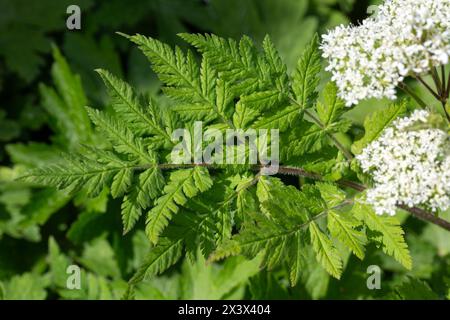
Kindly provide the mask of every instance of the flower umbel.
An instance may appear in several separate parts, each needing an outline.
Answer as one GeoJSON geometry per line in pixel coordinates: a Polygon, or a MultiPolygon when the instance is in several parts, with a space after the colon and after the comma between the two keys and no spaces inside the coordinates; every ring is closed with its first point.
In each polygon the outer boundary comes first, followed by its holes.
{"type": "Polygon", "coordinates": [[[363,21],[361,25],[344,27],[340,26],[324,36],[322,45],[323,57],[328,58],[329,62],[328,71],[332,72],[332,80],[336,82],[342,99],[350,106],[368,98],[388,98],[392,100],[396,98],[396,87],[403,81],[406,76],[422,74],[428,72],[433,68],[448,63],[450,54],[450,0],[389,0],[379,7],[378,14],[363,21]]]}
{"type": "Polygon", "coordinates": [[[447,210],[450,206],[450,137],[444,130],[427,126],[430,115],[429,111],[417,110],[409,117],[401,118],[395,121],[392,126],[385,130],[382,136],[367,146],[357,158],[363,171],[370,174],[373,178],[374,184],[373,188],[367,191],[367,202],[373,206],[377,214],[386,214],[395,215],[396,205],[406,205],[410,207],[423,206],[435,212],[439,210],[447,210]]]}

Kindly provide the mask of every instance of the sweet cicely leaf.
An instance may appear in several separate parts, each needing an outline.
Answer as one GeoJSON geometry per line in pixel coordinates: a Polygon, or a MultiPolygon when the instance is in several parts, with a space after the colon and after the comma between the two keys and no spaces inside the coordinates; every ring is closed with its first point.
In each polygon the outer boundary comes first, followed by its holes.
{"type": "Polygon", "coordinates": [[[148,213],[146,231],[149,238],[153,243],[157,243],[161,233],[168,224],[173,215],[177,213],[179,209],[179,206],[186,204],[187,200],[195,196],[200,192],[203,192],[209,189],[212,185],[212,181],[206,169],[198,167],[197,168],[176,171],[171,174],[170,179],[164,189],[164,194],[156,200],[155,205],[148,213]]]}
{"type": "Polygon", "coordinates": [[[310,223],[309,230],[313,247],[316,254],[317,259],[327,271],[333,276],[338,279],[340,278],[342,271],[342,263],[341,259],[337,250],[333,245],[329,237],[324,233],[323,233],[315,222],[310,223]]]}
{"type": "Polygon", "coordinates": [[[371,207],[365,204],[359,202],[354,205],[353,213],[359,217],[369,229],[377,233],[374,237],[378,242],[382,244],[383,251],[387,254],[392,256],[407,269],[411,271],[412,265],[412,259],[404,238],[404,232],[398,220],[394,217],[390,217],[377,215],[371,207]]]}
{"type": "Polygon", "coordinates": [[[391,105],[385,109],[374,112],[365,119],[364,123],[364,127],[366,131],[364,137],[353,144],[352,149],[353,153],[357,154],[361,153],[362,149],[366,146],[371,142],[375,140],[382,134],[383,130],[391,124],[399,115],[403,114],[406,110],[406,100],[402,101],[404,102],[396,103],[391,105]]]}

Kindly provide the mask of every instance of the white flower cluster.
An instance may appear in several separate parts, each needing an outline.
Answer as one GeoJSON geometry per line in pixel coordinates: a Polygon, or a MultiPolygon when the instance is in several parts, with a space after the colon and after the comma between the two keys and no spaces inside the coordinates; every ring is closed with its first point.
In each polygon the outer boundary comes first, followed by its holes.
{"type": "Polygon", "coordinates": [[[367,202],[373,206],[377,214],[386,214],[395,215],[396,205],[401,204],[411,207],[418,206],[425,206],[433,211],[450,209],[450,138],[447,132],[440,129],[431,128],[413,129],[427,124],[430,114],[423,110],[417,110],[409,117],[397,119],[393,125],[385,130],[381,137],[374,141],[364,149],[357,159],[363,171],[372,175],[375,186],[367,191],[367,202]]]}
{"type": "Polygon", "coordinates": [[[340,97],[345,100],[348,106],[355,104],[364,99],[385,97],[391,99],[396,99],[396,88],[408,75],[425,73],[434,67],[448,63],[450,54],[450,0],[387,0],[379,9],[377,15],[364,20],[360,26],[340,26],[323,36],[322,48],[324,57],[330,61],[327,70],[332,72],[332,79],[338,85],[340,97]]]}

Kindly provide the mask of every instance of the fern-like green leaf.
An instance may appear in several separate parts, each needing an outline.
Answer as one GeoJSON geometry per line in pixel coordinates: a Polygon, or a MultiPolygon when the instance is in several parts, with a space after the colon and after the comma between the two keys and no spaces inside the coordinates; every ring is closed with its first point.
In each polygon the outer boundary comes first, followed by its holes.
{"type": "Polygon", "coordinates": [[[320,80],[319,75],[321,68],[321,62],[319,48],[319,39],[317,35],[315,35],[308,47],[305,50],[301,58],[299,59],[298,64],[293,76],[293,89],[297,101],[303,109],[311,108],[317,98],[317,94],[316,90],[320,80]]]}
{"type": "Polygon", "coordinates": [[[52,67],[52,77],[55,84],[55,89],[42,84],[39,86],[41,98],[41,105],[47,111],[51,118],[50,125],[59,134],[56,140],[66,147],[73,149],[79,147],[79,143],[87,143],[92,141],[93,135],[90,121],[85,108],[87,101],[79,75],[73,74],[67,62],[55,46],[53,49],[53,57],[55,61],[52,67]]]}
{"type": "Polygon", "coordinates": [[[125,168],[121,170],[114,176],[113,181],[111,187],[111,194],[113,198],[117,198],[123,196],[124,193],[127,192],[132,183],[132,181],[134,174],[133,169],[129,168],[125,168]]]}
{"type": "Polygon", "coordinates": [[[274,82],[275,86],[279,92],[289,92],[289,79],[287,75],[287,68],[285,64],[282,60],[275,46],[269,36],[265,36],[263,43],[263,46],[265,59],[269,66],[269,72],[270,78],[267,80],[274,82]]]}
{"type": "Polygon", "coordinates": [[[139,134],[150,134],[159,136],[162,139],[171,143],[171,139],[167,132],[156,122],[149,110],[144,108],[136,95],[130,85],[114,76],[107,71],[99,69],[97,71],[105,84],[112,99],[113,103],[112,105],[114,109],[121,118],[128,123],[133,126],[133,130],[139,134]]]}
{"type": "Polygon", "coordinates": [[[137,192],[135,191],[124,197],[121,207],[121,212],[123,227],[123,234],[128,233],[134,226],[142,214],[142,208],[137,199],[137,192]]]}
{"type": "Polygon", "coordinates": [[[325,128],[331,129],[332,125],[340,118],[345,111],[345,105],[344,101],[339,98],[337,94],[338,90],[334,83],[328,83],[324,90],[324,102],[317,102],[317,112],[320,120],[325,128]]]}
{"type": "Polygon", "coordinates": [[[321,128],[316,125],[303,120],[298,122],[297,126],[290,132],[288,139],[289,143],[287,149],[290,157],[297,157],[316,152],[320,150],[325,146],[326,140],[326,132],[321,128]]]}
{"type": "Polygon", "coordinates": [[[222,73],[223,77],[231,81],[239,79],[244,79],[241,84],[241,89],[253,87],[251,83],[253,79],[257,79],[258,75],[255,68],[256,63],[255,54],[255,46],[249,38],[244,36],[239,43],[232,39],[226,39],[213,35],[208,34],[204,35],[196,34],[180,34],[180,37],[198,49],[208,60],[217,71],[222,73]]]}
{"type": "Polygon", "coordinates": [[[365,254],[365,247],[367,240],[365,234],[361,231],[356,229],[362,227],[362,224],[358,220],[347,215],[336,212],[337,211],[330,210],[328,214],[328,228],[330,232],[333,237],[338,239],[345,245],[359,258],[363,261],[365,254]]]}
{"type": "Polygon", "coordinates": [[[148,169],[141,173],[138,180],[137,185],[138,192],[137,193],[137,201],[142,208],[145,209],[150,205],[151,200],[155,199],[161,192],[165,184],[165,180],[160,169],[157,166],[152,168],[148,169]]]}
{"type": "Polygon", "coordinates": [[[323,233],[315,222],[311,222],[309,226],[309,230],[313,247],[316,254],[317,259],[327,271],[329,273],[336,278],[339,279],[341,275],[342,271],[342,263],[341,259],[337,250],[328,236],[324,233],[323,233]]]}
{"type": "Polygon", "coordinates": [[[339,253],[332,243],[329,237],[321,231],[314,220],[325,214],[324,207],[319,202],[308,201],[309,195],[301,192],[297,188],[285,186],[279,179],[262,177],[258,185],[257,193],[261,206],[262,213],[256,213],[252,216],[255,224],[247,224],[242,231],[217,249],[212,256],[212,260],[221,259],[231,255],[244,254],[251,259],[263,251],[262,265],[270,270],[285,263],[289,266],[290,281],[293,286],[298,281],[304,261],[303,252],[308,244],[307,229],[308,227],[311,240],[317,254],[317,261],[332,275],[339,279],[342,271],[342,263],[339,253]]]}
{"type": "Polygon", "coordinates": [[[123,166],[118,166],[114,163],[107,166],[100,162],[80,155],[76,156],[72,155],[64,155],[64,162],[51,165],[43,168],[33,169],[20,179],[43,185],[55,187],[61,190],[67,190],[71,192],[76,192],[85,189],[89,195],[94,196],[100,194],[104,187],[108,186],[113,177],[121,171],[130,169],[127,165],[123,166]]]}
{"type": "Polygon", "coordinates": [[[194,197],[200,192],[204,192],[212,186],[212,181],[206,169],[200,167],[196,167],[192,169],[180,170],[172,172],[169,181],[165,187],[163,196],[157,199],[155,203],[155,207],[150,210],[148,214],[146,232],[149,238],[153,243],[157,243],[160,235],[167,225],[173,214],[176,214],[181,206],[185,205],[188,199],[194,197]]]}
{"type": "Polygon", "coordinates": [[[137,271],[130,280],[129,283],[131,286],[135,285],[141,281],[145,278],[149,278],[157,275],[163,272],[178,261],[182,255],[183,247],[183,242],[181,239],[175,240],[171,240],[163,238],[158,245],[152,248],[142,264],[137,271]]]}
{"type": "Polygon", "coordinates": [[[167,86],[166,91],[171,97],[185,101],[192,102],[192,100],[199,103],[209,102],[203,94],[200,81],[200,73],[198,65],[194,57],[190,51],[186,56],[179,47],[175,47],[175,51],[169,46],[155,39],[146,37],[138,34],[134,36],[127,36],[130,40],[139,46],[139,47],[148,58],[152,64],[153,69],[158,75],[161,81],[167,86]]]}
{"type": "Polygon", "coordinates": [[[373,112],[371,115],[367,116],[364,122],[364,127],[366,131],[364,137],[354,143],[352,147],[352,151],[354,154],[358,154],[362,152],[363,148],[371,142],[375,140],[382,134],[383,130],[387,127],[398,117],[403,114],[406,110],[407,105],[406,100],[402,101],[403,102],[393,104],[386,108],[385,109],[373,112]]]}
{"type": "Polygon", "coordinates": [[[304,255],[305,245],[307,242],[306,237],[306,233],[299,233],[301,232],[295,234],[290,245],[290,252],[288,253],[290,257],[289,270],[289,280],[293,288],[297,284],[301,276],[306,259],[304,255]]]}
{"type": "Polygon", "coordinates": [[[377,215],[370,206],[357,201],[353,209],[353,213],[366,224],[369,229],[377,233],[373,238],[382,245],[383,251],[387,254],[392,256],[408,270],[412,270],[412,259],[409,252],[408,247],[403,236],[404,232],[400,225],[399,221],[394,217],[377,215]]]}
{"type": "Polygon", "coordinates": [[[143,141],[141,138],[135,136],[131,130],[126,127],[123,123],[103,112],[94,109],[88,108],[88,112],[91,119],[98,129],[105,133],[106,137],[111,141],[115,150],[120,153],[124,153],[134,157],[144,163],[153,163],[154,159],[145,148],[143,141]]]}

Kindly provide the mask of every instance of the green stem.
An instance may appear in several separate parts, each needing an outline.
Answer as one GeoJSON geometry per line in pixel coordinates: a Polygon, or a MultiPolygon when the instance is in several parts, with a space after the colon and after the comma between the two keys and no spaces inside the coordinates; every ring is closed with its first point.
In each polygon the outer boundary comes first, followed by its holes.
{"type": "MultiPolygon", "coordinates": [[[[354,157],[352,153],[343,146],[333,134],[329,133],[327,133],[327,134],[334,144],[343,154],[348,161],[352,161],[354,157]]],[[[312,113],[308,110],[304,110],[305,115],[306,115],[318,126],[324,131],[325,127],[323,123],[312,113]]],[[[291,98],[290,97],[290,101],[303,110],[303,106],[298,103],[295,99],[291,98]]]]}
{"type": "Polygon", "coordinates": [[[446,106],[447,100],[441,100],[441,104],[444,112],[449,123],[450,123],[450,115],[447,111],[446,106]]]}
{"type": "MultiPolygon", "coordinates": [[[[352,153],[344,147],[334,135],[330,133],[327,133],[330,138],[338,149],[343,153],[345,157],[348,161],[352,161],[354,157],[352,153]]],[[[305,110],[305,114],[313,120],[320,128],[324,130],[325,128],[321,121],[317,118],[310,112],[307,110],[305,110]]]]}
{"type": "Polygon", "coordinates": [[[450,98],[449,97],[450,91],[450,72],[447,79],[447,88],[445,94],[446,99],[450,98]]]}
{"type": "Polygon", "coordinates": [[[442,92],[444,97],[446,97],[448,93],[447,93],[446,76],[445,66],[443,64],[441,67],[442,89],[443,88],[442,92]]]}
{"type": "MultiPolygon", "coordinates": [[[[448,98],[447,96],[445,87],[443,86],[440,94],[438,94],[419,76],[414,77],[441,103],[444,113],[446,116],[448,121],[450,122],[450,116],[446,109],[446,105],[448,98]]],[[[443,75],[445,76],[445,72],[443,75]]],[[[444,82],[445,84],[445,79],[444,82]]]]}
{"type": "Polygon", "coordinates": [[[442,106],[444,113],[445,114],[448,121],[450,122],[450,115],[447,111],[446,109],[446,105],[448,100],[448,91],[446,87],[445,80],[445,70],[444,66],[441,66],[442,80],[443,81],[440,80],[437,69],[435,68],[431,69],[431,74],[437,87],[439,92],[439,96],[437,98],[440,102],[442,106]]]}
{"type": "Polygon", "coordinates": [[[432,68],[431,71],[431,75],[434,81],[438,92],[440,96],[442,96],[443,90],[443,88],[442,83],[440,79],[437,71],[436,68],[432,68]]]}
{"type": "Polygon", "coordinates": [[[416,76],[415,78],[433,95],[437,100],[441,101],[441,96],[432,89],[420,76],[416,76]]]}
{"type": "Polygon", "coordinates": [[[404,83],[401,83],[397,86],[407,94],[411,96],[422,108],[426,108],[427,106],[425,102],[419,97],[404,83]]]}

